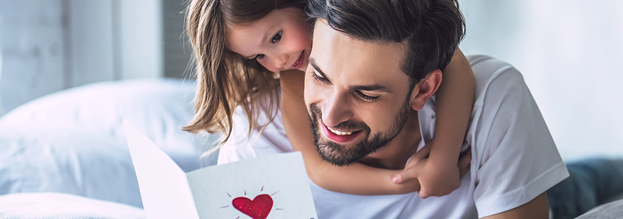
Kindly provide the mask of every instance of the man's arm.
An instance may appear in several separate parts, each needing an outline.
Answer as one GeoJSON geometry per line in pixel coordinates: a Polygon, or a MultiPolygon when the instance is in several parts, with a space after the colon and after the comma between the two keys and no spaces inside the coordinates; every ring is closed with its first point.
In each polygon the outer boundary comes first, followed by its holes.
{"type": "Polygon", "coordinates": [[[534,199],[525,204],[513,209],[500,213],[488,216],[482,219],[524,219],[522,218],[540,219],[538,218],[547,219],[549,216],[549,210],[547,197],[546,193],[542,193],[534,199]]]}

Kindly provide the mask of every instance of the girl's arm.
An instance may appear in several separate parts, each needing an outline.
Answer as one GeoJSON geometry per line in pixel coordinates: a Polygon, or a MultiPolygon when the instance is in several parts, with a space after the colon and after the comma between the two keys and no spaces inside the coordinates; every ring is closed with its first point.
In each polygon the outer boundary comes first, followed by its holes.
{"type": "Polygon", "coordinates": [[[457,47],[454,55],[450,63],[446,68],[443,76],[443,80],[436,94],[436,114],[437,116],[434,137],[432,141],[433,145],[429,159],[433,160],[438,159],[455,164],[459,157],[460,149],[463,144],[470,116],[472,111],[475,95],[475,77],[469,62],[459,48],[457,47]]]}
{"type": "Polygon", "coordinates": [[[294,150],[302,152],[307,172],[310,178],[319,186],[325,189],[333,191],[352,194],[365,195],[400,194],[419,191],[419,182],[416,180],[412,180],[403,184],[396,184],[391,181],[392,177],[401,171],[376,168],[357,163],[342,167],[334,166],[329,163],[322,160],[316,151],[316,147],[313,142],[313,136],[310,129],[310,123],[308,118],[306,106],[303,99],[304,73],[300,71],[289,71],[282,72],[280,77],[281,83],[281,113],[283,122],[288,138],[293,146],[294,150]]]}
{"type": "MultiPolygon", "coordinates": [[[[417,178],[428,184],[428,194],[440,196],[442,192],[447,194],[459,187],[459,169],[457,163],[473,102],[475,81],[471,66],[461,51],[457,48],[451,63],[447,66],[441,86],[437,92],[436,110],[438,118],[436,123],[435,138],[431,144],[435,145],[428,159],[413,159],[409,162],[419,163],[411,168],[400,171],[376,168],[357,163],[343,167],[334,166],[322,160],[318,154],[314,145],[306,107],[303,99],[304,73],[299,71],[281,72],[281,111],[283,123],[288,137],[294,149],[302,152],[308,175],[317,185],[325,189],[338,192],[361,195],[403,194],[420,190],[420,181],[411,179],[417,178]],[[449,184],[436,185],[440,180],[449,178],[454,181],[449,184]]],[[[461,157],[461,175],[466,174],[466,169],[469,165],[470,156],[461,157]]]]}
{"type": "Polygon", "coordinates": [[[394,179],[398,184],[412,178],[418,178],[422,187],[419,195],[422,197],[447,195],[459,187],[460,183],[459,170],[456,165],[463,142],[472,108],[475,94],[475,77],[468,61],[458,47],[450,63],[446,68],[443,74],[443,80],[436,94],[436,126],[433,139],[426,144],[431,144],[431,150],[429,158],[424,162],[420,162],[420,164],[412,164],[415,168],[405,169],[402,173],[397,175],[394,179]]]}

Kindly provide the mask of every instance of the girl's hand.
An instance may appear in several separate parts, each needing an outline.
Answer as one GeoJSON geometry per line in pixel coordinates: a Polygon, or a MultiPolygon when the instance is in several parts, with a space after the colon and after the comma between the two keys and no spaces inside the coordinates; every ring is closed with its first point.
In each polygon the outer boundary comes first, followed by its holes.
{"type": "Polygon", "coordinates": [[[437,161],[428,159],[430,152],[431,146],[428,144],[412,156],[408,161],[404,170],[392,178],[395,183],[399,184],[413,179],[417,179],[421,186],[419,193],[420,197],[425,198],[432,196],[441,196],[449,194],[453,191],[460,187],[460,178],[466,174],[470,167],[471,157],[471,149],[466,150],[465,154],[461,154],[458,163],[455,165],[451,162],[440,160],[437,161]]]}

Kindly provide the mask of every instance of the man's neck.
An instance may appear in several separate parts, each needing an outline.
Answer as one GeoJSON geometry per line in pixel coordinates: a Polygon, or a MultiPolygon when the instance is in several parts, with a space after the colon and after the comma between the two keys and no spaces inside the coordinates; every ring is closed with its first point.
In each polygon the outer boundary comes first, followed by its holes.
{"type": "Polygon", "coordinates": [[[417,111],[410,110],[407,121],[404,127],[398,135],[384,147],[360,160],[361,163],[375,167],[389,169],[404,169],[406,162],[416,151],[421,140],[421,136],[417,111]]]}

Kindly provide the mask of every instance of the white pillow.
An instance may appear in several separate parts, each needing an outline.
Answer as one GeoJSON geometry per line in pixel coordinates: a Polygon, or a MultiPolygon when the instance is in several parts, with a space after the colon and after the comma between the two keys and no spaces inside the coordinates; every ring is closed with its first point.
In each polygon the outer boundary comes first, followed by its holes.
{"type": "Polygon", "coordinates": [[[182,131],[181,127],[187,124],[192,118],[194,111],[193,99],[195,94],[195,83],[190,81],[185,82],[178,79],[144,79],[116,82],[105,82],[82,86],[51,94],[29,102],[17,108],[0,118],[0,125],[32,124],[33,125],[46,124],[50,125],[61,124],[102,134],[119,144],[127,145],[122,124],[124,118],[141,131],[168,154],[186,171],[193,170],[200,167],[199,158],[200,153],[214,146],[218,137],[214,135],[196,135],[182,131]]]}
{"type": "Polygon", "coordinates": [[[57,192],[78,195],[97,199],[111,201],[142,207],[138,184],[129,151],[111,140],[96,133],[92,133],[87,130],[79,130],[69,127],[60,125],[54,126],[45,125],[41,126],[21,125],[8,126],[0,127],[0,194],[34,192],[57,192]]]}
{"type": "Polygon", "coordinates": [[[199,160],[201,152],[215,146],[218,135],[196,135],[181,131],[180,127],[188,123],[193,115],[194,83],[173,79],[154,79],[98,83],[70,89],[45,96],[32,101],[17,108],[0,118],[0,194],[24,192],[58,192],[79,195],[102,200],[113,201],[142,207],[136,178],[129,154],[122,122],[124,118],[146,135],[174,159],[183,170],[190,171],[200,167],[199,160]]]}

